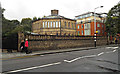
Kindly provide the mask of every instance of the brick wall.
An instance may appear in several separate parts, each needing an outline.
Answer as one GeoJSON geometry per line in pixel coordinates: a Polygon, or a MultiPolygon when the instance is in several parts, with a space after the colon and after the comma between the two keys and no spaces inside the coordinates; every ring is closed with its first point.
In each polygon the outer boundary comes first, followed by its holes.
{"type": "MultiPolygon", "coordinates": [[[[92,36],[84,36],[86,37],[82,36],[77,37],[79,36],[62,36],[48,35],[44,36],[46,35],[33,35],[29,34],[21,37],[28,38],[29,44],[29,49],[34,50],[48,50],[49,49],[50,50],[55,49],[70,48],[81,47],[85,47],[94,46],[94,40],[92,36]]],[[[107,43],[107,38],[105,37],[97,37],[97,45],[106,45],[107,43]]],[[[18,45],[20,45],[20,40],[19,41],[18,39],[19,43],[18,45]]],[[[17,38],[19,39],[24,39],[22,38],[17,38]]],[[[17,34],[19,35],[23,34],[21,33],[22,34],[17,34]]],[[[19,37],[21,36],[17,36],[19,37]]]]}

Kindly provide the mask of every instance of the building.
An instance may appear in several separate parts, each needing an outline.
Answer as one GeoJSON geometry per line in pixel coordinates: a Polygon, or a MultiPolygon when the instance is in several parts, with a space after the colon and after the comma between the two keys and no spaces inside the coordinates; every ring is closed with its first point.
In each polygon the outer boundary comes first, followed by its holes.
{"type": "Polygon", "coordinates": [[[44,17],[34,22],[33,21],[32,30],[35,34],[36,33],[44,35],[76,35],[76,20],[67,18],[63,16],[61,16],[59,15],[59,11],[57,10],[51,10],[51,15],[47,16],[44,17]]]}
{"type": "MultiPolygon", "coordinates": [[[[89,12],[84,14],[76,16],[75,15],[77,26],[76,24],[77,35],[84,36],[94,36],[95,31],[94,22],[94,12],[89,12]]],[[[105,26],[104,21],[105,23],[106,14],[104,13],[101,14],[95,13],[96,25],[96,31],[98,31],[98,35],[97,33],[98,36],[102,36],[106,35],[105,30],[105,26]]]]}

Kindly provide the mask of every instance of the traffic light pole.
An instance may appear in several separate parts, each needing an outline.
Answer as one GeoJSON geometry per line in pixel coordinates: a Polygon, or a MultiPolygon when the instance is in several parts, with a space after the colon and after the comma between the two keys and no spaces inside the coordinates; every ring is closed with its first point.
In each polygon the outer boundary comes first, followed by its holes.
{"type": "Polygon", "coordinates": [[[97,41],[96,32],[94,35],[94,45],[96,48],[96,39],[97,41]]]}

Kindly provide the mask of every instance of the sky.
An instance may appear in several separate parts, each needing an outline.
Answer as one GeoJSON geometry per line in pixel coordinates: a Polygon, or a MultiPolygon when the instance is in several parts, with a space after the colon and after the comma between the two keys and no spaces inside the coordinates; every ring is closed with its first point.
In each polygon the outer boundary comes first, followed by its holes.
{"type": "Polygon", "coordinates": [[[42,18],[44,15],[47,16],[51,14],[51,10],[55,9],[59,10],[59,15],[69,18],[74,19],[75,17],[75,16],[88,12],[94,12],[94,10],[95,8],[101,6],[105,6],[102,8],[100,8],[95,11],[98,13],[108,13],[109,10],[120,1],[120,0],[0,0],[0,1],[2,8],[6,9],[4,13],[5,18],[9,19],[10,20],[14,20],[16,19],[20,21],[23,19],[21,18],[29,18],[38,17],[42,18]]]}

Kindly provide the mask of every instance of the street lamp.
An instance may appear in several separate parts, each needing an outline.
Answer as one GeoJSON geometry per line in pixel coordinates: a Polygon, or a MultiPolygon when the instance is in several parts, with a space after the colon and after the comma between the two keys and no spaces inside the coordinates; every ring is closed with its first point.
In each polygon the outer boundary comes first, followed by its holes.
{"type": "Polygon", "coordinates": [[[96,31],[97,33],[96,28],[96,21],[95,14],[95,10],[99,8],[103,8],[103,6],[98,6],[100,7],[96,7],[94,10],[94,36],[95,48],[96,46],[96,31]]]}

